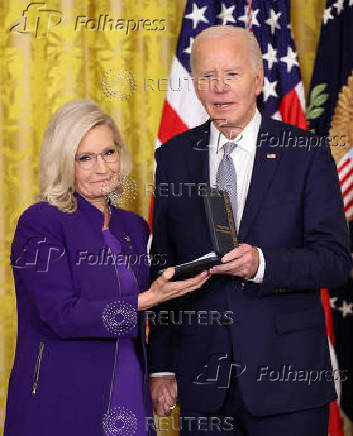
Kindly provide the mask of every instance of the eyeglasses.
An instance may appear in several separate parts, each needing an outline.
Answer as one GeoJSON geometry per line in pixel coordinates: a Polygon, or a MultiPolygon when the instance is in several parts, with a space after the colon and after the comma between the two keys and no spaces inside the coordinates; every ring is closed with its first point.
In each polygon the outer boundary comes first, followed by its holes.
{"type": "Polygon", "coordinates": [[[97,163],[97,159],[99,154],[105,163],[110,164],[116,163],[119,159],[119,146],[117,145],[110,148],[100,153],[87,153],[81,154],[75,157],[75,160],[79,165],[82,169],[88,170],[93,168],[97,163]]]}

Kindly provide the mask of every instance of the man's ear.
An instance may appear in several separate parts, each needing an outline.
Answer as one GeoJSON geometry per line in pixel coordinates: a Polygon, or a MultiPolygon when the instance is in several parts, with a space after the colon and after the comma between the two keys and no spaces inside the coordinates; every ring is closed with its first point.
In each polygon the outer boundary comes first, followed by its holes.
{"type": "Polygon", "coordinates": [[[261,94],[263,86],[264,74],[264,72],[263,67],[261,67],[258,72],[256,76],[256,94],[257,96],[261,94]]]}

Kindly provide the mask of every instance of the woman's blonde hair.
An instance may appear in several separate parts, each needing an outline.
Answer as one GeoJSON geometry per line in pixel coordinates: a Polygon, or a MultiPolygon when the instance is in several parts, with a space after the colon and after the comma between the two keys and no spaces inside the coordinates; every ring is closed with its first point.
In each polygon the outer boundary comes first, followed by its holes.
{"type": "Polygon", "coordinates": [[[44,134],[40,155],[39,178],[40,199],[48,202],[62,211],[73,213],[77,208],[77,202],[73,193],[75,189],[75,155],[80,142],[88,131],[99,125],[106,125],[112,130],[115,144],[119,146],[119,155],[120,165],[119,176],[123,177],[128,175],[131,169],[132,163],[131,157],[123,141],[119,131],[113,119],[101,109],[94,100],[72,100],[61,106],[54,114],[50,120],[44,134]]]}

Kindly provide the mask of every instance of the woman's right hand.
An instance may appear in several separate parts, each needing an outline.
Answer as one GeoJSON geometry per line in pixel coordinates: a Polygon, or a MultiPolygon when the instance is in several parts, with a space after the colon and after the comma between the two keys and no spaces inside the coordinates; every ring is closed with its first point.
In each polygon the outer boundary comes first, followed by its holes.
{"type": "Polygon", "coordinates": [[[139,294],[139,299],[138,310],[144,310],[174,298],[180,297],[188,293],[198,289],[205,283],[210,276],[209,271],[204,271],[194,277],[180,281],[170,281],[175,272],[175,268],[171,267],[165,270],[162,275],[155,280],[148,291],[139,294]]]}

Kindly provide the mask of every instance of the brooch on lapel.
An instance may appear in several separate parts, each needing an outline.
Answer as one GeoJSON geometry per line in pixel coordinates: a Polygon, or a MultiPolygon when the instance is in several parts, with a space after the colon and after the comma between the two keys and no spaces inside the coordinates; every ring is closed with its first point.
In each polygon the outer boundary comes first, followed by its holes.
{"type": "Polygon", "coordinates": [[[132,245],[130,236],[126,235],[125,237],[124,235],[124,240],[128,242],[129,249],[133,249],[133,246],[132,245]]]}

